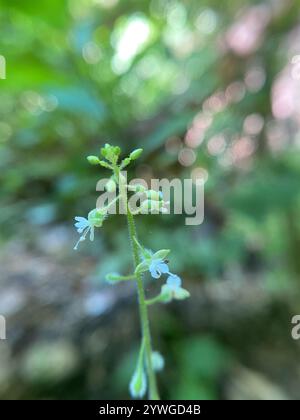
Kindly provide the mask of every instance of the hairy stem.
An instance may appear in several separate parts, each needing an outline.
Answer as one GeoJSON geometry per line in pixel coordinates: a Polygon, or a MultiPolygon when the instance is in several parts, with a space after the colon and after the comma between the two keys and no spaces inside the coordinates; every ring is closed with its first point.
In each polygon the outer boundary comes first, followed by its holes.
{"type": "MultiPolygon", "coordinates": [[[[141,325],[143,340],[143,344],[145,347],[145,353],[147,374],[149,386],[149,400],[160,400],[157,387],[156,378],[152,363],[152,352],[150,328],[149,325],[148,310],[146,302],[142,276],[141,274],[136,274],[136,280],[138,296],[139,308],[141,325]]],[[[123,205],[126,211],[129,234],[132,249],[134,268],[138,266],[140,262],[139,247],[137,241],[137,234],[133,215],[128,206],[126,185],[122,181],[120,177],[120,169],[114,164],[114,172],[119,184],[120,196],[121,196],[123,205]]]]}
{"type": "MultiPolygon", "coordinates": [[[[154,400],[158,400],[159,398],[156,381],[155,373],[152,364],[152,357],[151,338],[149,325],[148,312],[145,297],[144,289],[141,274],[137,274],[136,277],[137,289],[138,293],[139,307],[141,322],[142,331],[145,348],[146,363],[148,380],[149,382],[149,399],[154,400]]],[[[138,247],[134,240],[134,237],[137,237],[135,225],[134,218],[129,209],[127,211],[127,217],[129,233],[132,248],[133,256],[135,267],[140,263],[140,260],[138,247]]]]}

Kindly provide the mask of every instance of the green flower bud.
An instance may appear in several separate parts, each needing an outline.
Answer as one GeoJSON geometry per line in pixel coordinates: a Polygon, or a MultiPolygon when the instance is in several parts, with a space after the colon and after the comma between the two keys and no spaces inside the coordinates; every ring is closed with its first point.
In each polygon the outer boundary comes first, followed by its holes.
{"type": "Polygon", "coordinates": [[[116,186],[117,188],[115,181],[111,179],[106,183],[105,189],[106,187],[107,192],[112,193],[116,191],[116,186]]]}
{"type": "Polygon", "coordinates": [[[105,208],[101,209],[94,209],[89,212],[88,216],[88,220],[93,226],[97,227],[101,227],[106,216],[107,212],[105,208]]]}
{"type": "Polygon", "coordinates": [[[115,156],[119,156],[121,152],[121,150],[119,146],[115,146],[113,149],[113,152],[115,156]]]}
{"type": "Polygon", "coordinates": [[[104,147],[100,150],[101,155],[110,162],[115,164],[117,162],[119,154],[121,153],[121,151],[120,147],[116,146],[117,147],[111,146],[112,145],[106,143],[104,147]]]}
{"type": "Polygon", "coordinates": [[[138,193],[144,193],[147,189],[146,187],[140,184],[133,184],[128,186],[128,190],[131,191],[138,193]]]}
{"type": "Polygon", "coordinates": [[[143,149],[139,148],[141,149],[136,149],[130,153],[129,158],[132,160],[137,160],[135,159],[139,158],[143,151],[143,149]]]}
{"type": "Polygon", "coordinates": [[[96,156],[90,155],[92,156],[88,156],[87,159],[90,164],[95,165],[99,164],[100,162],[99,158],[96,156]]]}
{"type": "Polygon", "coordinates": [[[128,166],[131,161],[132,160],[128,157],[124,159],[121,164],[121,169],[126,168],[124,167],[128,166]]]}
{"type": "Polygon", "coordinates": [[[150,199],[143,201],[143,202],[140,207],[142,211],[149,211],[147,210],[154,211],[159,211],[163,205],[163,202],[161,201],[151,200],[150,199]]]}
{"type": "Polygon", "coordinates": [[[142,366],[138,366],[130,382],[129,388],[131,396],[134,398],[141,398],[145,395],[147,388],[147,381],[145,371],[143,367],[142,366]]]}
{"type": "Polygon", "coordinates": [[[154,370],[156,371],[160,371],[164,368],[164,364],[165,364],[163,356],[157,351],[153,351],[151,355],[152,365],[154,370]]]}
{"type": "Polygon", "coordinates": [[[149,191],[146,191],[147,198],[150,198],[148,199],[158,201],[162,200],[162,193],[159,191],[151,190],[147,190],[149,191]]]}
{"type": "Polygon", "coordinates": [[[136,184],[136,192],[142,193],[146,191],[146,187],[142,185],[138,184],[137,186],[136,184]]]}
{"type": "Polygon", "coordinates": [[[105,146],[100,149],[100,153],[103,157],[107,158],[107,154],[109,153],[109,150],[111,146],[110,145],[106,143],[105,146]]]}

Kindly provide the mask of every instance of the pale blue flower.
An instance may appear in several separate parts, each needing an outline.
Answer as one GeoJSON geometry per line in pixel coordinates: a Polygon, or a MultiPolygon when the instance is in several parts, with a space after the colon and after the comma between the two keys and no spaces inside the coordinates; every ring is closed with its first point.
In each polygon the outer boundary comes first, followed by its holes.
{"type": "Polygon", "coordinates": [[[162,274],[169,273],[169,269],[167,264],[161,259],[152,259],[150,264],[149,266],[149,270],[151,274],[152,277],[156,279],[160,278],[162,274]]]}
{"type": "Polygon", "coordinates": [[[77,216],[75,219],[77,221],[74,226],[76,227],[78,233],[82,234],[76,244],[73,250],[77,250],[78,248],[79,243],[85,240],[86,239],[86,235],[90,232],[90,240],[93,241],[94,239],[94,225],[87,219],[86,218],[77,216]]]}
{"type": "Polygon", "coordinates": [[[169,276],[165,285],[163,285],[161,291],[162,301],[165,302],[169,302],[173,299],[182,300],[187,298],[191,295],[190,294],[187,290],[181,287],[182,283],[181,278],[175,274],[169,273],[169,276]]]}
{"type": "Polygon", "coordinates": [[[89,226],[89,222],[86,218],[77,216],[75,219],[77,222],[75,224],[76,230],[77,228],[78,233],[82,233],[86,227],[87,228],[89,226]]]}
{"type": "Polygon", "coordinates": [[[90,233],[90,240],[93,241],[94,239],[94,231],[95,227],[101,227],[104,219],[106,215],[107,210],[105,208],[103,209],[94,209],[90,211],[87,218],[76,216],[75,219],[76,220],[75,227],[77,229],[78,233],[82,234],[79,239],[74,248],[76,250],[77,250],[79,243],[85,240],[88,233],[90,233]]]}
{"type": "Polygon", "coordinates": [[[169,273],[169,268],[165,260],[170,250],[164,249],[158,251],[154,253],[151,251],[144,248],[136,241],[140,248],[143,260],[136,268],[135,273],[141,273],[149,271],[152,277],[156,279],[160,278],[162,274],[169,273]]]}
{"type": "Polygon", "coordinates": [[[177,275],[170,273],[168,274],[170,274],[167,280],[166,284],[168,285],[169,289],[175,291],[180,287],[181,287],[182,283],[182,282],[181,278],[177,275]]]}

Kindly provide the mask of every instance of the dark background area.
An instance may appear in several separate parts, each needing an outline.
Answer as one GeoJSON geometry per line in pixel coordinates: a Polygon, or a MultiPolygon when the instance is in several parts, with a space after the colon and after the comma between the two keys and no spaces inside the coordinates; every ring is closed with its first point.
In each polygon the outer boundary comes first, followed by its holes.
{"type": "Polygon", "coordinates": [[[290,0],[249,1],[77,0],[26,1],[0,0],[0,54],[6,58],[6,80],[0,80],[0,312],[7,319],[7,340],[0,341],[0,397],[12,399],[45,398],[128,399],[128,384],[138,349],[139,325],[135,289],[130,285],[108,286],[104,281],[105,274],[111,271],[130,272],[131,265],[125,217],[109,217],[102,230],[96,230],[95,243],[84,242],[77,253],[72,249],[78,237],[72,223],[74,216],[87,214],[97,200],[96,181],[108,173],[87,163],[85,156],[98,153],[105,142],[122,146],[124,154],[139,146],[145,149],[142,157],[130,170],[131,177],[154,178],[201,178],[205,180],[205,220],[201,226],[185,226],[184,215],[146,216],[137,219],[139,234],[145,245],[153,249],[172,248],[170,267],[181,276],[192,297],[188,300],[150,308],[154,345],[166,358],[166,368],[159,376],[162,398],[179,399],[298,399],[300,383],[299,343],[291,338],[291,317],[300,312],[299,282],[300,272],[300,152],[300,39],[299,2],[290,0]]]}

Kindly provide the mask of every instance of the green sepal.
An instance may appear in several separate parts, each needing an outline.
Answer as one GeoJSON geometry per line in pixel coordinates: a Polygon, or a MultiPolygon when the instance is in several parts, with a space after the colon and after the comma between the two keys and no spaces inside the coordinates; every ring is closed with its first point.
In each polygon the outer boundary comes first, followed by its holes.
{"type": "Polygon", "coordinates": [[[167,257],[170,252],[170,250],[168,249],[162,249],[158,251],[153,254],[152,258],[155,259],[159,259],[163,260],[167,257]]]}
{"type": "Polygon", "coordinates": [[[149,262],[146,261],[148,260],[145,260],[143,261],[139,264],[138,265],[135,269],[135,274],[140,274],[144,272],[148,271],[149,267],[149,262]]]}

